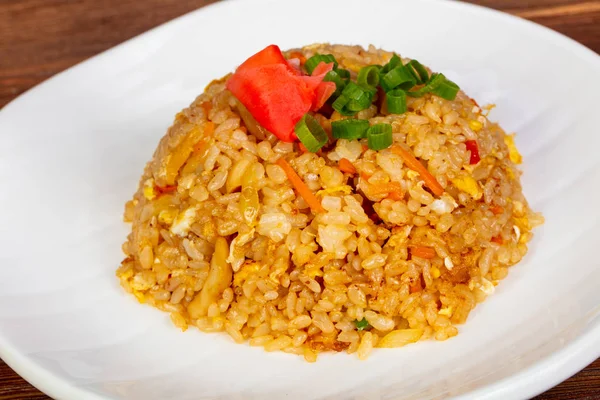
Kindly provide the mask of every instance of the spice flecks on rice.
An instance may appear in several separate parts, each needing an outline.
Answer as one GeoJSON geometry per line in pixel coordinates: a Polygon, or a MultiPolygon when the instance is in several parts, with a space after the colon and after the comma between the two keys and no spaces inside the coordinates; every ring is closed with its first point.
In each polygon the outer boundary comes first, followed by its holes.
{"type": "MultiPolygon", "coordinates": [[[[393,147],[375,151],[367,147],[367,139],[331,141],[317,153],[309,153],[297,143],[284,143],[261,127],[225,87],[228,77],[212,82],[190,106],[178,114],[144,171],[138,191],[126,206],[125,219],[133,225],[123,249],[127,257],[116,272],[123,287],[140,301],[169,312],[175,325],[185,331],[191,325],[205,332],[226,332],[237,342],[249,341],[251,345],[302,355],[308,362],[316,361],[318,352],[343,350],[364,360],[375,347],[398,347],[423,339],[445,340],[459,333],[455,325],[465,322],[472,308],[494,292],[494,287],[526,253],[532,229],[544,220],[530,209],[520,187],[518,164],[521,160],[512,137],[481,113],[481,109],[461,91],[452,102],[431,94],[407,100],[407,112],[400,115],[383,115],[374,104],[358,113],[358,118],[369,120],[370,125],[385,123],[392,126],[393,147]],[[476,139],[479,159],[474,161],[465,142],[476,139]],[[292,171],[306,188],[301,190],[293,183],[292,171]],[[424,175],[428,173],[439,186],[434,188],[424,175]],[[315,198],[301,195],[304,189],[315,198]]],[[[333,55],[341,67],[356,73],[364,66],[386,64],[394,53],[351,46],[315,44],[285,55],[305,60],[317,53],[333,55]]],[[[338,113],[317,112],[314,119],[331,135],[331,123],[344,118],[338,113]]]]}

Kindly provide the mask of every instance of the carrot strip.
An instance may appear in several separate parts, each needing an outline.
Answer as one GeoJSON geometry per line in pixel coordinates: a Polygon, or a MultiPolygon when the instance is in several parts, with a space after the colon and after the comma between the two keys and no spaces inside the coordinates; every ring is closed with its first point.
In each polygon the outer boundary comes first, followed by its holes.
{"type": "Polygon", "coordinates": [[[493,212],[492,213],[496,215],[501,214],[504,212],[504,208],[500,206],[494,206],[489,209],[493,212]]]}
{"type": "Polygon", "coordinates": [[[420,292],[422,289],[421,283],[419,278],[414,284],[410,286],[410,294],[420,292]]]}
{"type": "Polygon", "coordinates": [[[361,171],[360,176],[363,180],[368,181],[371,177],[372,176],[364,172],[362,172],[361,171]]]}
{"type": "Polygon", "coordinates": [[[352,163],[347,159],[343,158],[339,160],[339,169],[343,172],[344,172],[348,173],[352,175],[356,174],[356,169],[352,163]]]}
{"type": "Polygon", "coordinates": [[[314,212],[325,212],[320,202],[317,198],[302,180],[286,160],[280,157],[276,162],[285,172],[288,178],[292,184],[298,192],[304,199],[313,211],[314,212]]]}
{"type": "Polygon", "coordinates": [[[426,259],[431,259],[435,257],[436,253],[434,249],[430,247],[422,246],[417,246],[412,248],[411,249],[411,255],[414,256],[426,259]]]}
{"type": "Polygon", "coordinates": [[[404,161],[407,166],[411,169],[419,173],[425,184],[435,195],[440,196],[444,193],[444,189],[432,174],[415,158],[413,154],[403,148],[403,147],[397,145],[392,147],[392,152],[400,156],[404,161]]]}
{"type": "Polygon", "coordinates": [[[503,240],[501,236],[496,236],[491,239],[492,242],[502,245],[503,244],[503,240]]]}
{"type": "Polygon", "coordinates": [[[394,201],[399,201],[404,199],[404,197],[402,193],[396,192],[390,192],[387,198],[394,201]]]}
{"type": "Polygon", "coordinates": [[[376,195],[387,193],[395,193],[403,197],[403,189],[399,182],[390,182],[389,183],[377,184],[372,185],[369,193],[376,195]]]}

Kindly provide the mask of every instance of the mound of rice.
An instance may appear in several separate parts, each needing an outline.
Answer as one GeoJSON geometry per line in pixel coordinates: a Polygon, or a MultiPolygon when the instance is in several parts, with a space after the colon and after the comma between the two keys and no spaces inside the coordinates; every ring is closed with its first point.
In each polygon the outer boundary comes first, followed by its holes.
{"type": "MultiPolygon", "coordinates": [[[[494,292],[494,288],[525,255],[532,228],[542,222],[542,217],[532,212],[523,196],[516,165],[522,161],[512,139],[471,99],[461,91],[453,102],[429,94],[421,98],[408,98],[407,114],[382,116],[374,105],[358,113],[360,118],[392,124],[394,143],[404,143],[446,190],[442,196],[434,196],[424,187],[418,173],[406,167],[400,157],[389,150],[369,151],[365,140],[337,140],[316,154],[301,151],[297,143],[284,143],[254,124],[225,86],[227,77],[211,83],[190,106],[178,114],[146,167],[136,194],[126,205],[125,220],[132,223],[132,231],[123,247],[126,257],[116,272],[122,286],[140,301],[170,313],[173,323],[184,331],[192,325],[206,332],[226,331],[235,342],[301,355],[312,363],[322,351],[347,351],[364,360],[375,347],[397,347],[423,339],[445,340],[459,333],[455,325],[464,323],[472,309],[494,292]],[[289,181],[283,169],[274,162],[283,156],[320,200],[326,212],[314,214],[289,181]],[[405,194],[401,199],[376,190],[380,185],[391,182],[400,184],[405,194]],[[477,139],[481,161],[473,166],[464,141],[477,139]],[[344,173],[338,168],[341,157],[351,161],[357,174],[344,173]]],[[[316,53],[333,53],[341,66],[355,72],[365,65],[386,63],[394,53],[355,46],[317,44],[293,51],[309,57],[316,53]]],[[[327,132],[341,116],[335,111],[330,118],[316,113],[316,117],[327,132]]]]}

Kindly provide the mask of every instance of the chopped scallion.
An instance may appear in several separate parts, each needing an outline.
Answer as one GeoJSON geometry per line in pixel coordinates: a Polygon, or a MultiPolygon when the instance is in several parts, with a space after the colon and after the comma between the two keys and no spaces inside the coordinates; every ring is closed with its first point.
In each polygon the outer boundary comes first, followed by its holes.
{"type": "Polygon", "coordinates": [[[350,79],[351,76],[350,71],[340,68],[336,68],[336,71],[341,78],[346,79],[350,79]]]}
{"type": "Polygon", "coordinates": [[[407,65],[408,68],[415,78],[417,82],[417,84],[424,84],[429,78],[429,74],[425,67],[420,63],[416,60],[411,60],[407,65]]]}
{"type": "Polygon", "coordinates": [[[368,120],[356,119],[345,119],[343,120],[333,121],[331,124],[333,137],[337,139],[341,139],[354,140],[366,137],[367,130],[368,130],[370,125],[368,120]]]}
{"type": "Polygon", "coordinates": [[[305,114],[295,126],[295,132],[301,143],[305,146],[307,150],[314,153],[321,149],[327,142],[328,138],[327,134],[316,119],[311,114],[305,114]]]}
{"type": "Polygon", "coordinates": [[[370,327],[370,326],[366,318],[361,319],[363,320],[355,320],[354,323],[358,331],[364,330],[370,327]]]}
{"type": "Polygon", "coordinates": [[[388,63],[382,67],[381,72],[380,70],[381,75],[384,75],[389,72],[393,69],[402,64],[401,58],[395,54],[394,54],[388,63]]]}
{"type": "Polygon", "coordinates": [[[350,116],[355,114],[359,111],[366,109],[371,105],[375,92],[369,89],[363,87],[351,81],[349,81],[343,90],[341,95],[333,102],[332,107],[341,114],[346,116],[350,116]]]}
{"type": "Polygon", "coordinates": [[[392,126],[389,124],[383,123],[373,125],[368,129],[367,133],[368,147],[373,150],[381,150],[390,147],[393,141],[392,130],[392,126]]]}
{"type": "Polygon", "coordinates": [[[305,68],[310,76],[314,70],[320,62],[329,63],[334,63],[334,69],[337,68],[338,64],[335,58],[332,54],[316,54],[305,61],[305,68]]]}
{"type": "Polygon", "coordinates": [[[436,88],[432,90],[432,93],[438,96],[447,100],[454,100],[460,89],[458,85],[451,81],[447,79],[436,88]]]}
{"type": "Polygon", "coordinates": [[[372,90],[376,90],[377,85],[379,84],[380,78],[379,71],[381,67],[374,65],[364,67],[359,71],[357,79],[357,83],[362,86],[368,88],[372,90]]]}
{"type": "Polygon", "coordinates": [[[332,70],[327,73],[324,78],[324,81],[333,82],[336,84],[336,90],[333,95],[335,97],[339,96],[343,90],[347,83],[347,80],[342,78],[338,73],[338,71],[334,70],[332,70]]]}
{"type": "Polygon", "coordinates": [[[406,96],[406,92],[400,89],[394,89],[394,90],[387,92],[386,95],[387,111],[391,114],[401,114],[406,112],[407,110],[406,96]]]}
{"type": "Polygon", "coordinates": [[[411,88],[416,84],[416,80],[407,67],[399,65],[381,77],[380,83],[383,90],[387,92],[395,88],[400,88],[405,90],[409,90],[411,88]]]}
{"type": "Polygon", "coordinates": [[[446,81],[446,79],[444,75],[440,73],[433,73],[428,81],[424,86],[419,89],[415,91],[408,91],[406,95],[413,97],[421,97],[427,93],[431,92],[437,89],[442,83],[446,81]]]}

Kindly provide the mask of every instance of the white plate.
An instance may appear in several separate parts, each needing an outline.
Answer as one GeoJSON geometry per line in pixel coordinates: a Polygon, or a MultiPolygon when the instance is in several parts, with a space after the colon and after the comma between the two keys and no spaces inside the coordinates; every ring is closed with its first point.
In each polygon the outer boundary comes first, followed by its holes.
{"type": "Polygon", "coordinates": [[[204,8],[151,31],[63,73],[25,94],[0,112],[0,203],[2,215],[0,230],[0,356],[21,375],[53,397],[63,399],[280,399],[337,398],[436,399],[454,396],[466,399],[506,399],[531,397],[566,378],[600,356],[598,226],[600,181],[597,91],[600,86],[600,56],[549,29],[496,12],[456,2],[412,1],[305,0],[298,2],[255,0],[227,2],[204,8]],[[344,353],[322,356],[316,364],[307,364],[298,357],[234,344],[226,335],[207,335],[193,329],[183,334],[172,326],[166,314],[139,304],[121,290],[113,273],[122,258],[120,247],[129,229],[120,221],[124,203],[135,190],[142,169],[176,112],[190,103],[211,79],[222,76],[254,52],[272,42],[286,48],[320,41],[377,45],[413,57],[446,74],[481,103],[495,102],[499,107],[492,114],[508,131],[518,131],[518,143],[525,159],[523,185],[534,209],[544,212],[547,222],[537,233],[526,259],[513,269],[490,299],[477,307],[457,337],[445,342],[427,341],[401,349],[376,351],[366,363],[344,353]]]}

